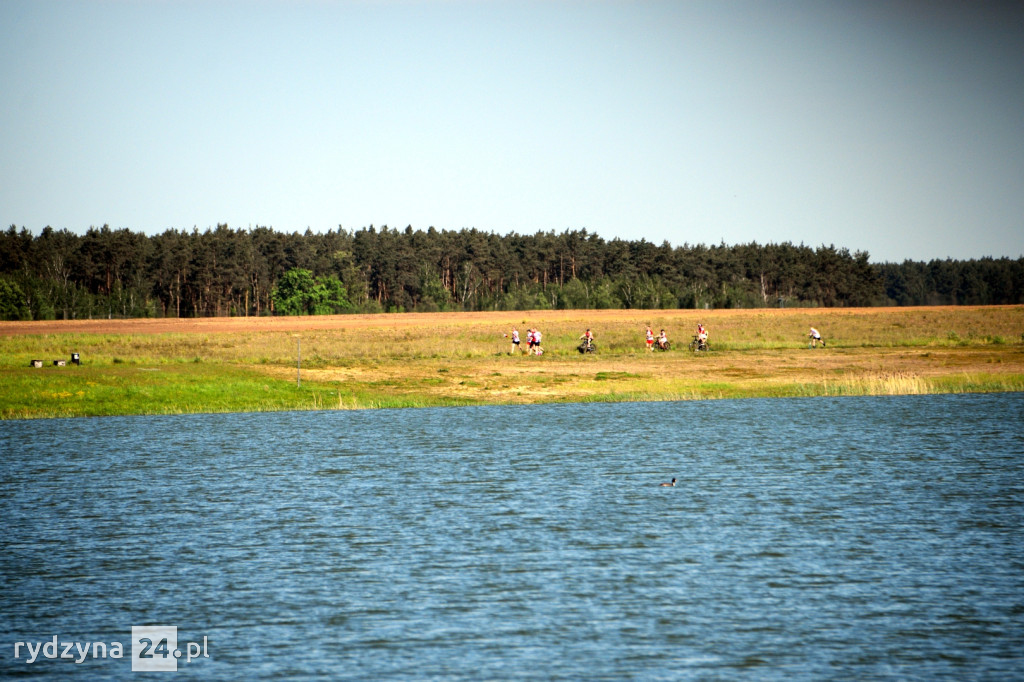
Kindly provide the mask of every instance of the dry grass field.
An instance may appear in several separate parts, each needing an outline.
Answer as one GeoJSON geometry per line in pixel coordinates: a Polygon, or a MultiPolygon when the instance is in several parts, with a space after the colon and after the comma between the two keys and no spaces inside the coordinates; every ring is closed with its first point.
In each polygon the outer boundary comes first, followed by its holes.
{"type": "Polygon", "coordinates": [[[534,311],[262,318],[214,318],[179,320],[98,320],[0,323],[0,416],[10,418],[251,410],[316,409],[585,401],[668,400],[753,397],[886,394],[1024,390],[1024,306],[835,309],[534,311]],[[528,326],[544,332],[544,356],[511,355],[507,334],[515,324],[524,338],[528,326]],[[655,330],[666,329],[674,349],[651,354],[644,349],[643,330],[649,323],[655,330]],[[696,354],[685,349],[699,320],[709,328],[712,351],[696,354]],[[585,356],[576,353],[577,338],[588,327],[594,331],[599,353],[585,356]],[[82,367],[52,367],[52,358],[67,358],[72,351],[81,353],[82,367]],[[809,326],[820,329],[828,346],[808,349],[809,326]],[[297,385],[297,353],[301,350],[301,386],[297,385]],[[47,361],[42,369],[28,367],[32,358],[47,361]]]}

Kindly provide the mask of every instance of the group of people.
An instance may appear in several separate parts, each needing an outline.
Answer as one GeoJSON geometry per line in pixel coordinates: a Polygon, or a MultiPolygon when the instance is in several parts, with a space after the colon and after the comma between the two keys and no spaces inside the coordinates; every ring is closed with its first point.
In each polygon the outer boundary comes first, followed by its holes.
{"type": "MultiPolygon", "coordinates": [[[[525,352],[528,354],[542,355],[543,351],[541,347],[542,335],[540,331],[536,329],[531,328],[527,330],[526,342],[527,346],[525,352]]],[[[510,354],[514,354],[521,349],[521,341],[519,332],[517,328],[513,327],[511,331],[511,347],[510,354]]],[[[509,333],[504,336],[508,337],[509,333]]]]}
{"type": "Polygon", "coordinates": [[[653,351],[656,347],[660,350],[667,350],[670,348],[665,329],[661,329],[659,336],[655,338],[651,327],[647,325],[645,334],[646,338],[646,347],[648,351],[653,351]]]}
{"type": "MultiPolygon", "coordinates": [[[[669,349],[669,343],[665,329],[661,329],[660,333],[656,338],[651,327],[647,326],[645,332],[646,347],[648,351],[669,349]]],[[[526,354],[542,355],[543,351],[541,347],[542,335],[538,329],[532,328],[527,330],[526,343],[526,354]]],[[[521,341],[518,329],[513,327],[510,334],[505,334],[505,338],[511,336],[511,345],[510,354],[515,354],[521,350],[521,341]]],[[[709,333],[703,323],[698,323],[695,338],[700,346],[706,347],[709,333]]],[[[812,326],[809,335],[811,347],[815,347],[819,341],[824,348],[826,344],[819,331],[812,326]]],[[[593,348],[594,336],[589,327],[580,338],[584,347],[588,349],[593,348]]]]}

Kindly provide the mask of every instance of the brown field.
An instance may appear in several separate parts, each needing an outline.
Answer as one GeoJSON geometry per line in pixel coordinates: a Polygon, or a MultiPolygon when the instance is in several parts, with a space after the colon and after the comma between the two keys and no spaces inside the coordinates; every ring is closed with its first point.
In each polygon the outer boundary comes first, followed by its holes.
{"type": "MultiPolygon", "coordinates": [[[[656,310],[531,311],[293,317],[0,322],[0,373],[26,380],[40,375],[26,368],[28,353],[45,355],[44,348],[78,349],[90,363],[90,387],[115,374],[128,381],[169,382],[177,366],[216,385],[225,380],[218,372],[242,372],[260,387],[295,385],[297,340],[301,342],[303,392],[266,406],[256,402],[175,405],[157,396],[135,408],[130,401],[110,409],[120,413],[233,409],[289,409],[483,403],[522,403],[599,400],[657,400],[773,396],[877,394],[1024,390],[1024,306],[833,309],[656,310]],[[502,336],[514,323],[524,337],[527,326],[544,331],[544,357],[509,356],[509,341],[502,336]],[[643,346],[644,325],[666,329],[675,348],[669,353],[647,353],[643,346]],[[709,327],[712,353],[691,354],[686,348],[698,320],[709,327]],[[594,330],[600,352],[584,357],[575,352],[576,339],[587,326],[594,330]],[[828,348],[808,349],[807,329],[813,323],[828,340],[828,348]]],[[[89,414],[87,409],[41,407],[26,399],[24,405],[7,408],[6,416],[41,416],[89,414]]],[[[88,389],[69,385],[63,394],[88,394],[88,389]]]]}
{"type": "Polygon", "coordinates": [[[859,319],[874,325],[904,325],[905,320],[918,318],[926,321],[918,325],[920,331],[997,322],[997,332],[1009,322],[1014,333],[1024,333],[1024,306],[933,306],[924,307],[729,309],[707,311],[691,310],[582,310],[422,313],[285,317],[251,317],[63,320],[0,322],[0,335],[88,333],[95,334],[229,333],[284,332],[378,328],[404,329],[455,326],[493,326],[501,330],[514,323],[538,326],[554,323],[575,322],[596,328],[603,323],[613,327],[624,323],[639,325],[660,321],[690,330],[699,319],[711,328],[763,320],[788,321],[801,325],[807,320],[816,321],[817,326],[826,327],[825,320],[859,319]]]}

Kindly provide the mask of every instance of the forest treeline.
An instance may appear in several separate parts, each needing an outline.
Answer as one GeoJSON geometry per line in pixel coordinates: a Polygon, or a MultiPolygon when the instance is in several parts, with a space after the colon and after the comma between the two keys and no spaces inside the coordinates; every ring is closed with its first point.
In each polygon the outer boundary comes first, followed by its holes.
{"type": "Polygon", "coordinates": [[[457,231],[378,228],[285,234],[266,227],[239,229],[222,225],[203,231],[170,230],[150,236],[127,229],[91,228],[83,234],[46,227],[39,235],[12,226],[0,234],[0,319],[65,319],[109,317],[181,317],[356,312],[586,308],[747,308],[751,307],[993,304],[1024,303],[1024,258],[871,264],[867,253],[828,246],[813,248],[801,244],[681,245],[602,238],[585,230],[498,235],[468,228],[457,231]]]}

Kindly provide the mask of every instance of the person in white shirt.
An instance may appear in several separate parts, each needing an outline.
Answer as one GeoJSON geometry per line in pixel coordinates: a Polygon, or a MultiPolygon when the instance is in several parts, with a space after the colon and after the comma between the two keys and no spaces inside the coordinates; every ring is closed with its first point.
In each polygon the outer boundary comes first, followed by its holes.
{"type": "Polygon", "coordinates": [[[826,346],[826,342],[822,338],[818,330],[813,327],[810,327],[810,332],[809,336],[810,340],[810,344],[812,348],[816,346],[817,342],[821,342],[822,347],[826,346]]]}

